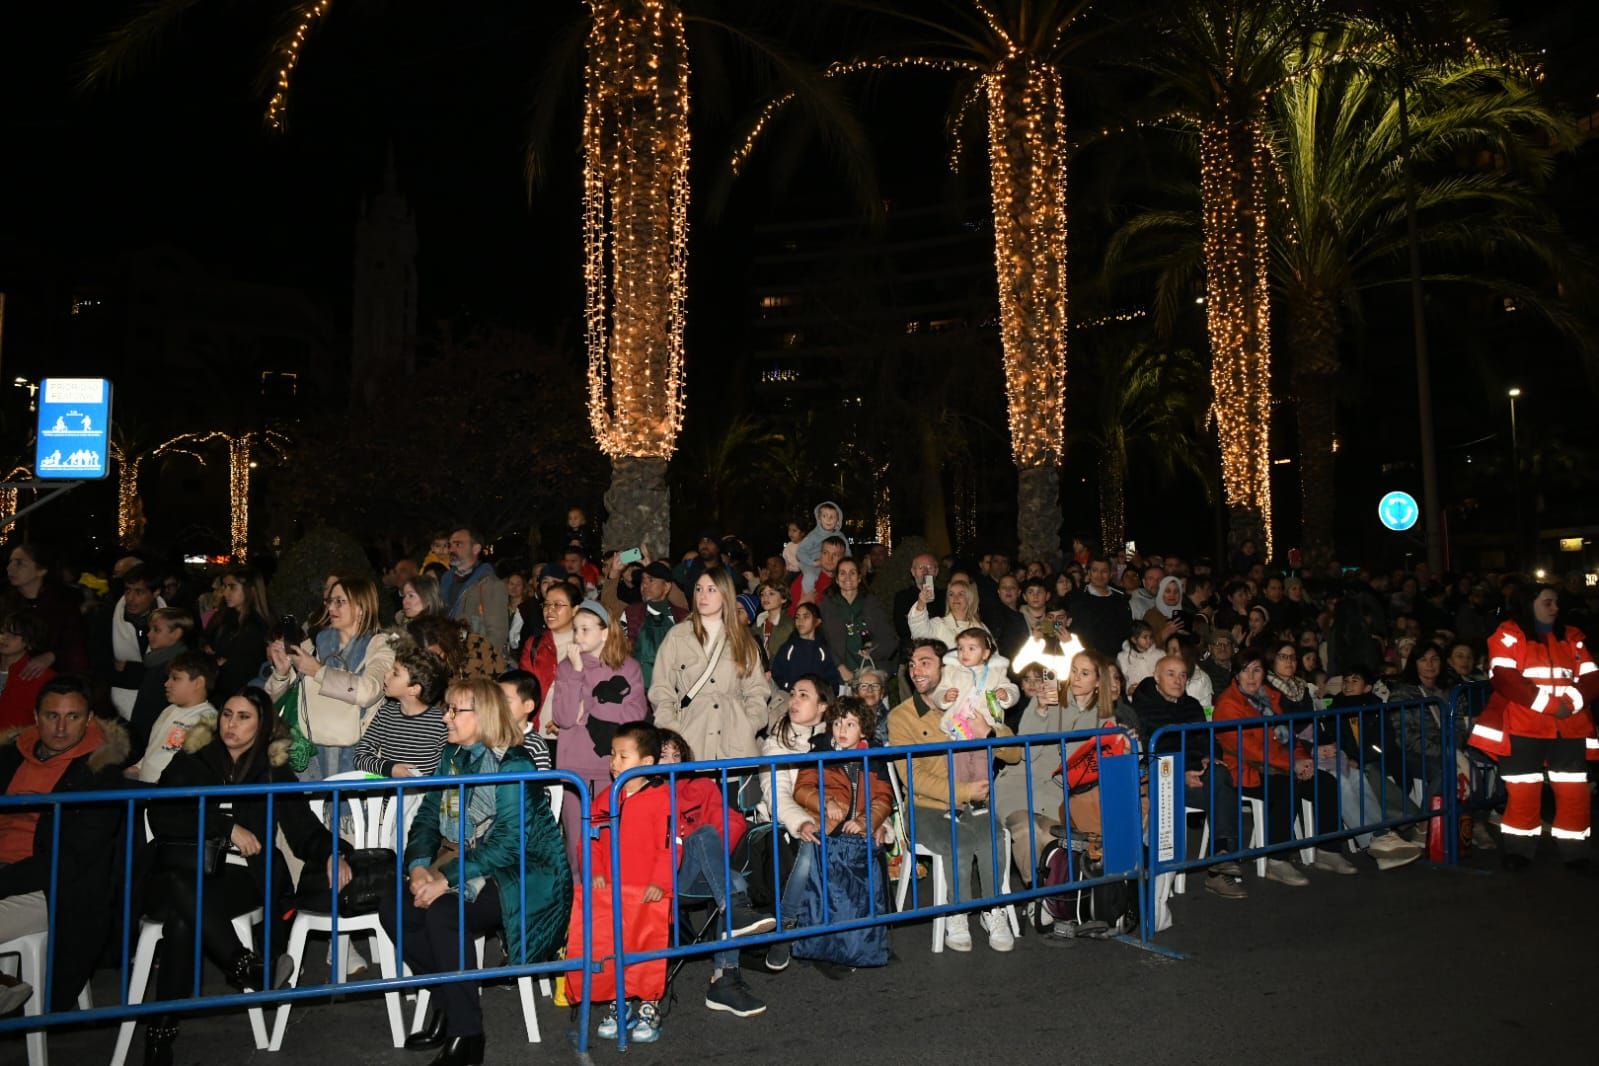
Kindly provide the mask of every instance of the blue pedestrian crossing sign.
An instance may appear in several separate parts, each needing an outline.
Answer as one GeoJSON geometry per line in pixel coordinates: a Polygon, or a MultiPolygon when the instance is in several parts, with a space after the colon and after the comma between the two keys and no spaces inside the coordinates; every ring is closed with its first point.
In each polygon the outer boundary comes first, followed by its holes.
{"type": "Polygon", "coordinates": [[[109,472],[109,441],[111,410],[111,383],[104,379],[51,378],[41,381],[38,404],[37,442],[34,471],[36,479],[81,480],[105,478],[109,472]]]}
{"type": "Polygon", "coordinates": [[[1419,516],[1419,507],[1415,499],[1410,494],[1400,491],[1394,491],[1385,495],[1380,502],[1378,511],[1380,520],[1387,529],[1398,532],[1406,531],[1416,526],[1419,516]]]}

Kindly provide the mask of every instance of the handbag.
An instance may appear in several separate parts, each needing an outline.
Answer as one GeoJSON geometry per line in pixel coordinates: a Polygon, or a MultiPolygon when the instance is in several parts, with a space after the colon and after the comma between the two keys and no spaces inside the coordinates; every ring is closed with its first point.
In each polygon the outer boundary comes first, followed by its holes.
{"type": "Polygon", "coordinates": [[[194,840],[178,840],[161,838],[156,841],[157,856],[161,867],[166,870],[183,871],[195,871],[198,854],[200,872],[206,875],[215,874],[221,865],[223,853],[227,850],[227,842],[221,838],[206,838],[201,849],[194,840]]]}
{"type": "Polygon", "coordinates": [[[708,681],[719,663],[722,654],[725,647],[726,635],[725,627],[718,634],[709,654],[707,665],[702,673],[680,700],[680,709],[687,709],[693,700],[708,681]]]}
{"type": "Polygon", "coordinates": [[[376,912],[384,898],[394,894],[397,851],[387,848],[359,848],[341,852],[341,856],[351,868],[352,879],[339,893],[340,914],[348,916],[357,916],[376,912]]]}

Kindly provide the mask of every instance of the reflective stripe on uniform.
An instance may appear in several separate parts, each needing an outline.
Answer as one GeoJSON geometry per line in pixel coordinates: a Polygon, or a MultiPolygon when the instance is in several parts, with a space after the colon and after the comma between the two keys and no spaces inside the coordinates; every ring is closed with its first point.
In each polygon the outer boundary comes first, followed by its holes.
{"type": "Polygon", "coordinates": [[[1577,672],[1578,676],[1582,676],[1594,672],[1599,671],[1599,665],[1591,660],[1586,660],[1579,665],[1577,672]]]}
{"type": "Polygon", "coordinates": [[[1536,712],[1541,712],[1549,705],[1551,693],[1549,689],[1540,687],[1539,691],[1530,705],[1530,709],[1536,712]]]}
{"type": "Polygon", "coordinates": [[[1501,833],[1505,834],[1521,836],[1537,836],[1541,834],[1542,827],[1540,826],[1525,829],[1512,826],[1507,823],[1502,823],[1500,827],[1501,833]]]}
{"type": "Polygon", "coordinates": [[[1587,772],[1566,772],[1548,771],[1548,778],[1551,783],[1578,783],[1587,784],[1587,772]]]}
{"type": "MultiPolygon", "coordinates": [[[[1497,743],[1505,738],[1502,731],[1478,724],[1473,727],[1472,734],[1497,743]]],[[[1599,739],[1591,739],[1590,744],[1599,748],[1599,739]]]]}
{"type": "Polygon", "coordinates": [[[1544,773],[1541,771],[1529,773],[1501,775],[1501,780],[1506,783],[1536,783],[1541,784],[1544,779],[1544,773]]]}
{"type": "Polygon", "coordinates": [[[1551,829],[1551,834],[1555,839],[1579,841],[1586,840],[1590,837],[1590,829],[1574,830],[1563,829],[1554,825],[1551,829]]]}
{"type": "Polygon", "coordinates": [[[1490,660],[1490,669],[1500,668],[1514,670],[1518,667],[1515,660],[1507,658],[1494,658],[1490,660]]]}
{"type": "Polygon", "coordinates": [[[1586,746],[1588,750],[1599,750],[1599,737],[1590,737],[1586,739],[1586,746]]]}

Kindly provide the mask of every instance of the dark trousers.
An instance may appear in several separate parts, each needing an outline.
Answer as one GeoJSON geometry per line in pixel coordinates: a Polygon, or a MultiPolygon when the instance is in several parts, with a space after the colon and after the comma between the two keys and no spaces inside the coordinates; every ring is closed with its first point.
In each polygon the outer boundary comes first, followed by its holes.
{"type": "MultiPolygon", "coordinates": [[[[459,926],[460,902],[456,892],[447,892],[426,908],[417,908],[406,885],[400,891],[401,908],[398,923],[395,918],[393,897],[385,894],[380,914],[383,926],[392,940],[400,942],[395,930],[403,924],[403,958],[415,974],[442,973],[478,968],[472,945],[476,937],[498,929],[503,922],[497,886],[491,881],[485,884],[475,899],[464,904],[467,963],[463,966],[460,950],[462,938],[459,926]]],[[[445,1015],[448,1037],[481,1035],[484,1031],[476,981],[464,981],[435,985],[431,989],[445,1015]]]]}
{"type": "MultiPolygon", "coordinates": [[[[196,888],[194,871],[160,871],[153,874],[146,886],[143,912],[164,924],[156,981],[156,998],[163,1000],[185,998],[194,994],[195,966],[196,888]]],[[[224,864],[219,872],[206,877],[198,922],[201,932],[201,947],[204,955],[225,971],[229,971],[246,949],[233,928],[231,919],[261,906],[257,888],[247,868],[224,864]]]]}
{"type": "Polygon", "coordinates": [[[1240,801],[1230,774],[1214,765],[1204,770],[1203,787],[1197,789],[1185,787],[1184,800],[1186,806],[1206,811],[1211,830],[1208,851],[1212,855],[1236,850],[1242,840],[1239,833],[1240,801]]]}
{"type": "Polygon", "coordinates": [[[1339,832],[1339,791],[1336,775],[1318,771],[1310,781],[1290,780],[1291,774],[1272,774],[1269,781],[1269,792],[1263,787],[1249,787],[1242,790],[1246,796],[1265,799],[1266,845],[1278,844],[1300,837],[1293,830],[1294,819],[1299,815],[1302,802],[1308,800],[1315,805],[1315,826],[1306,828],[1305,836],[1339,832]]]}

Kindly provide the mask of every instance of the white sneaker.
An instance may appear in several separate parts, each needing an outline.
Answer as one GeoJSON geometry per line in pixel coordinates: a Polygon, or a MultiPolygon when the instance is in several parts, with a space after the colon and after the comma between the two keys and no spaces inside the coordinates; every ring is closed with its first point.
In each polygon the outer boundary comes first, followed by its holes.
{"type": "Polygon", "coordinates": [[[991,949],[1001,952],[1008,952],[1014,949],[1014,938],[1012,933],[1006,908],[1000,907],[982,915],[981,920],[988,933],[988,943],[991,949]]]}
{"type": "Polygon", "coordinates": [[[1391,831],[1375,837],[1367,850],[1368,855],[1373,859],[1380,871],[1394,869],[1417,861],[1425,851],[1421,846],[1409,842],[1391,831]]]}
{"type": "Polygon", "coordinates": [[[950,914],[945,918],[944,939],[944,945],[951,950],[959,952],[969,952],[972,948],[972,943],[967,914],[950,914]]]}
{"type": "Polygon", "coordinates": [[[1339,851],[1326,848],[1319,848],[1315,850],[1316,857],[1313,864],[1315,868],[1340,875],[1355,875],[1359,870],[1339,851]]]}
{"type": "Polygon", "coordinates": [[[1267,859],[1266,879],[1294,887],[1302,887],[1309,884],[1309,878],[1289,861],[1277,859],[1267,859]]]}

